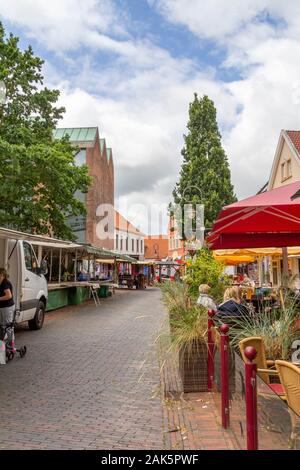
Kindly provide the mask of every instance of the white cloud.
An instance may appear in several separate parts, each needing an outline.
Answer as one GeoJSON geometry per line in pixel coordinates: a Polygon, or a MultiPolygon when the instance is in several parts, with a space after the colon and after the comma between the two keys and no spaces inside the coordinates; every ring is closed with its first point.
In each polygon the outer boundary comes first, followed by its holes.
{"type": "MultiPolygon", "coordinates": [[[[233,67],[240,73],[240,78],[232,82],[224,82],[217,78],[213,68],[199,70],[196,60],[172,57],[169,51],[156,45],[147,37],[136,39],[125,13],[115,9],[113,0],[53,0],[49,2],[42,0],[0,0],[0,14],[50,50],[63,53],[68,75],[56,67],[54,62],[46,63],[47,85],[62,89],[61,102],[68,109],[62,126],[99,126],[101,136],[106,138],[108,146],[112,146],[115,161],[118,203],[121,209],[126,201],[129,208],[135,203],[168,203],[180,168],[183,137],[188,119],[188,105],[195,91],[200,95],[207,94],[214,100],[223,134],[223,141],[230,161],[233,181],[237,195],[241,198],[255,193],[268,179],[279,133],[282,128],[300,129],[299,99],[300,95],[300,66],[297,61],[300,51],[300,3],[295,0],[229,0],[147,0],[171,22],[186,26],[195,36],[213,41],[216,46],[226,49],[223,70],[233,67]],[[101,57],[95,62],[95,51],[113,53],[114,60],[101,68],[101,57]],[[73,49],[78,52],[77,60],[69,51],[73,49]]],[[[147,217],[135,210],[131,220],[147,232],[147,217]]],[[[151,231],[158,231],[156,223],[151,231]]]]}
{"type": "Polygon", "coordinates": [[[254,20],[257,15],[262,12],[271,4],[271,0],[230,0],[226,1],[222,0],[148,0],[149,4],[157,8],[170,21],[185,25],[196,35],[210,39],[223,38],[236,32],[247,23],[254,20]]]}
{"type": "MultiPolygon", "coordinates": [[[[24,28],[28,36],[35,39],[50,49],[55,50],[62,50],[75,49],[83,45],[90,41],[94,34],[98,34],[100,39],[102,34],[124,34],[125,30],[123,26],[122,16],[114,7],[114,3],[108,0],[37,0],[0,0],[0,16],[10,22],[24,28]]],[[[105,44],[105,47],[111,47],[110,45],[105,44]]],[[[105,38],[103,35],[103,40],[105,43],[105,38]]]]}
{"type": "MultiPolygon", "coordinates": [[[[93,92],[83,91],[80,76],[77,89],[67,81],[56,84],[62,91],[61,102],[67,110],[63,125],[70,126],[91,125],[99,125],[101,136],[106,138],[108,146],[112,146],[115,161],[116,195],[121,206],[127,200],[129,206],[137,202],[169,204],[171,198],[171,194],[178,177],[181,161],[180,151],[183,146],[183,137],[188,119],[188,104],[193,98],[193,91],[211,96],[219,106],[219,121],[225,126],[234,124],[236,113],[236,101],[230,90],[222,84],[214,81],[210,74],[199,72],[192,63],[186,60],[175,60],[165,52],[160,60],[155,60],[155,64],[145,70],[137,68],[132,74],[121,76],[122,70],[117,69],[100,71],[85,70],[84,74],[93,82],[93,92]],[[103,96],[104,88],[107,95],[103,96]]],[[[139,221],[143,230],[148,231],[147,218],[139,221]]],[[[152,231],[157,232],[158,228],[155,224],[152,231]]]]}
{"type": "MultiPolygon", "coordinates": [[[[224,144],[230,160],[233,180],[237,194],[241,198],[252,194],[262,186],[268,179],[281,128],[300,129],[300,111],[299,107],[300,87],[300,66],[297,58],[300,51],[300,3],[296,0],[285,2],[278,0],[229,0],[213,0],[208,2],[200,0],[149,0],[169,21],[184,25],[198,37],[216,41],[216,46],[225,49],[224,68],[233,67],[242,75],[240,79],[228,84],[219,84],[220,88],[224,88],[231,93],[233,103],[240,106],[240,113],[230,116],[231,127],[224,132],[224,144]]],[[[226,110],[222,110],[222,104],[217,97],[216,104],[219,116],[223,116],[222,124],[227,123],[226,110]]]]}
{"type": "Polygon", "coordinates": [[[280,40],[272,39],[255,47],[250,53],[251,60],[260,64],[249,71],[245,79],[228,85],[236,101],[241,104],[243,108],[235,125],[226,136],[225,145],[231,158],[233,177],[237,192],[240,197],[249,195],[257,190],[268,180],[279,134],[281,129],[300,129],[300,110],[298,97],[299,91],[300,65],[295,58],[300,52],[300,42],[298,41],[284,39],[280,40]]]}

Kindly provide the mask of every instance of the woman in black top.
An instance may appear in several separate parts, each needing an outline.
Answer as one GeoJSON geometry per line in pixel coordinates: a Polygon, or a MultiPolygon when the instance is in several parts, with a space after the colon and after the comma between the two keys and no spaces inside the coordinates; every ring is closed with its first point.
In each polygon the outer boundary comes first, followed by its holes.
{"type": "MultiPolygon", "coordinates": [[[[12,285],[8,279],[7,271],[3,268],[0,268],[0,325],[3,329],[9,324],[13,324],[14,316],[15,306],[13,298],[13,292],[12,285]]],[[[12,348],[15,349],[14,334],[14,329],[10,327],[7,331],[8,335],[8,339],[12,348]]]]}
{"type": "Polygon", "coordinates": [[[240,317],[249,315],[249,311],[247,307],[241,303],[241,289],[236,286],[234,287],[227,288],[224,294],[224,302],[218,306],[218,315],[224,317],[240,317]]]}

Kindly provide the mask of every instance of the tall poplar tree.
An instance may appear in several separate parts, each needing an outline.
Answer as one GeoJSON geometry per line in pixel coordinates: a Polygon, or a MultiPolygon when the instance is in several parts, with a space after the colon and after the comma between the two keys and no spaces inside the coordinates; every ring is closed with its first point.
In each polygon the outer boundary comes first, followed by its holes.
{"type": "Polygon", "coordinates": [[[183,206],[188,203],[197,204],[204,204],[205,212],[205,228],[211,228],[219,212],[223,206],[236,201],[236,198],[231,181],[231,175],[227,157],[221,143],[221,137],[216,118],[216,109],[213,102],[206,95],[199,99],[195,92],[194,101],[190,103],[189,110],[188,133],[184,137],[185,144],[182,150],[183,161],[180,173],[180,178],[173,192],[174,202],[183,206]]]}

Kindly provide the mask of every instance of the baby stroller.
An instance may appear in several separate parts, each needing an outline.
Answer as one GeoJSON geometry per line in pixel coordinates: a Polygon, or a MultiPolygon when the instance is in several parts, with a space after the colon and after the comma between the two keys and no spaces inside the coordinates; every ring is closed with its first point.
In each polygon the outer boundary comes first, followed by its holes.
{"type": "Polygon", "coordinates": [[[19,348],[15,348],[14,339],[14,330],[16,323],[16,319],[19,313],[15,309],[13,320],[14,321],[5,325],[0,325],[0,335],[1,351],[5,350],[6,361],[2,362],[4,363],[13,359],[17,353],[21,359],[23,357],[26,355],[27,349],[25,345],[19,348]]]}

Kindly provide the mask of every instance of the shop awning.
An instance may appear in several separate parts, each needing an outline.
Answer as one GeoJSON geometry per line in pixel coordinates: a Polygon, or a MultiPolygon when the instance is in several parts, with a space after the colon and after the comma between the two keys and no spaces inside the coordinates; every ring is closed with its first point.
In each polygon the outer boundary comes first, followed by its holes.
{"type": "Polygon", "coordinates": [[[110,258],[104,259],[102,259],[96,258],[95,261],[100,264],[113,264],[115,263],[115,259],[110,258]]]}
{"type": "MultiPolygon", "coordinates": [[[[255,256],[246,255],[232,254],[233,255],[227,254],[217,254],[214,252],[213,254],[215,259],[218,261],[228,265],[237,265],[243,263],[250,263],[254,261],[255,261],[255,256]]],[[[222,251],[224,250],[219,250],[222,251]]]]}
{"type": "Polygon", "coordinates": [[[4,227],[0,227],[0,238],[9,238],[17,240],[25,240],[32,243],[36,245],[63,247],[80,246],[80,245],[75,244],[71,241],[67,241],[42,235],[37,235],[6,228],[4,227]]]}
{"type": "Polygon", "coordinates": [[[81,244],[81,248],[85,250],[87,254],[91,254],[100,259],[113,259],[113,260],[118,256],[111,250],[110,250],[103,248],[99,248],[91,245],[87,245],[83,244],[82,246],[81,244]]]}
{"type": "Polygon", "coordinates": [[[138,260],[127,255],[121,254],[117,254],[117,260],[118,262],[122,262],[134,264],[138,264],[137,263],[138,260]]]}
{"type": "Polygon", "coordinates": [[[220,213],[213,227],[212,231],[209,235],[206,240],[207,245],[212,249],[245,248],[300,246],[300,182],[296,182],[243,200],[233,204],[224,207],[220,213]]]}
{"type": "Polygon", "coordinates": [[[145,265],[147,266],[157,264],[153,261],[151,261],[145,260],[147,261],[137,260],[136,263],[138,265],[145,265]]]}
{"type": "MultiPolygon", "coordinates": [[[[234,265],[244,263],[248,263],[252,262],[261,257],[270,256],[282,256],[282,248],[265,248],[260,248],[238,249],[230,249],[214,250],[213,255],[216,260],[224,263],[228,265],[234,265]]],[[[298,247],[288,247],[288,256],[293,257],[300,256],[300,246],[298,247]]]]}

